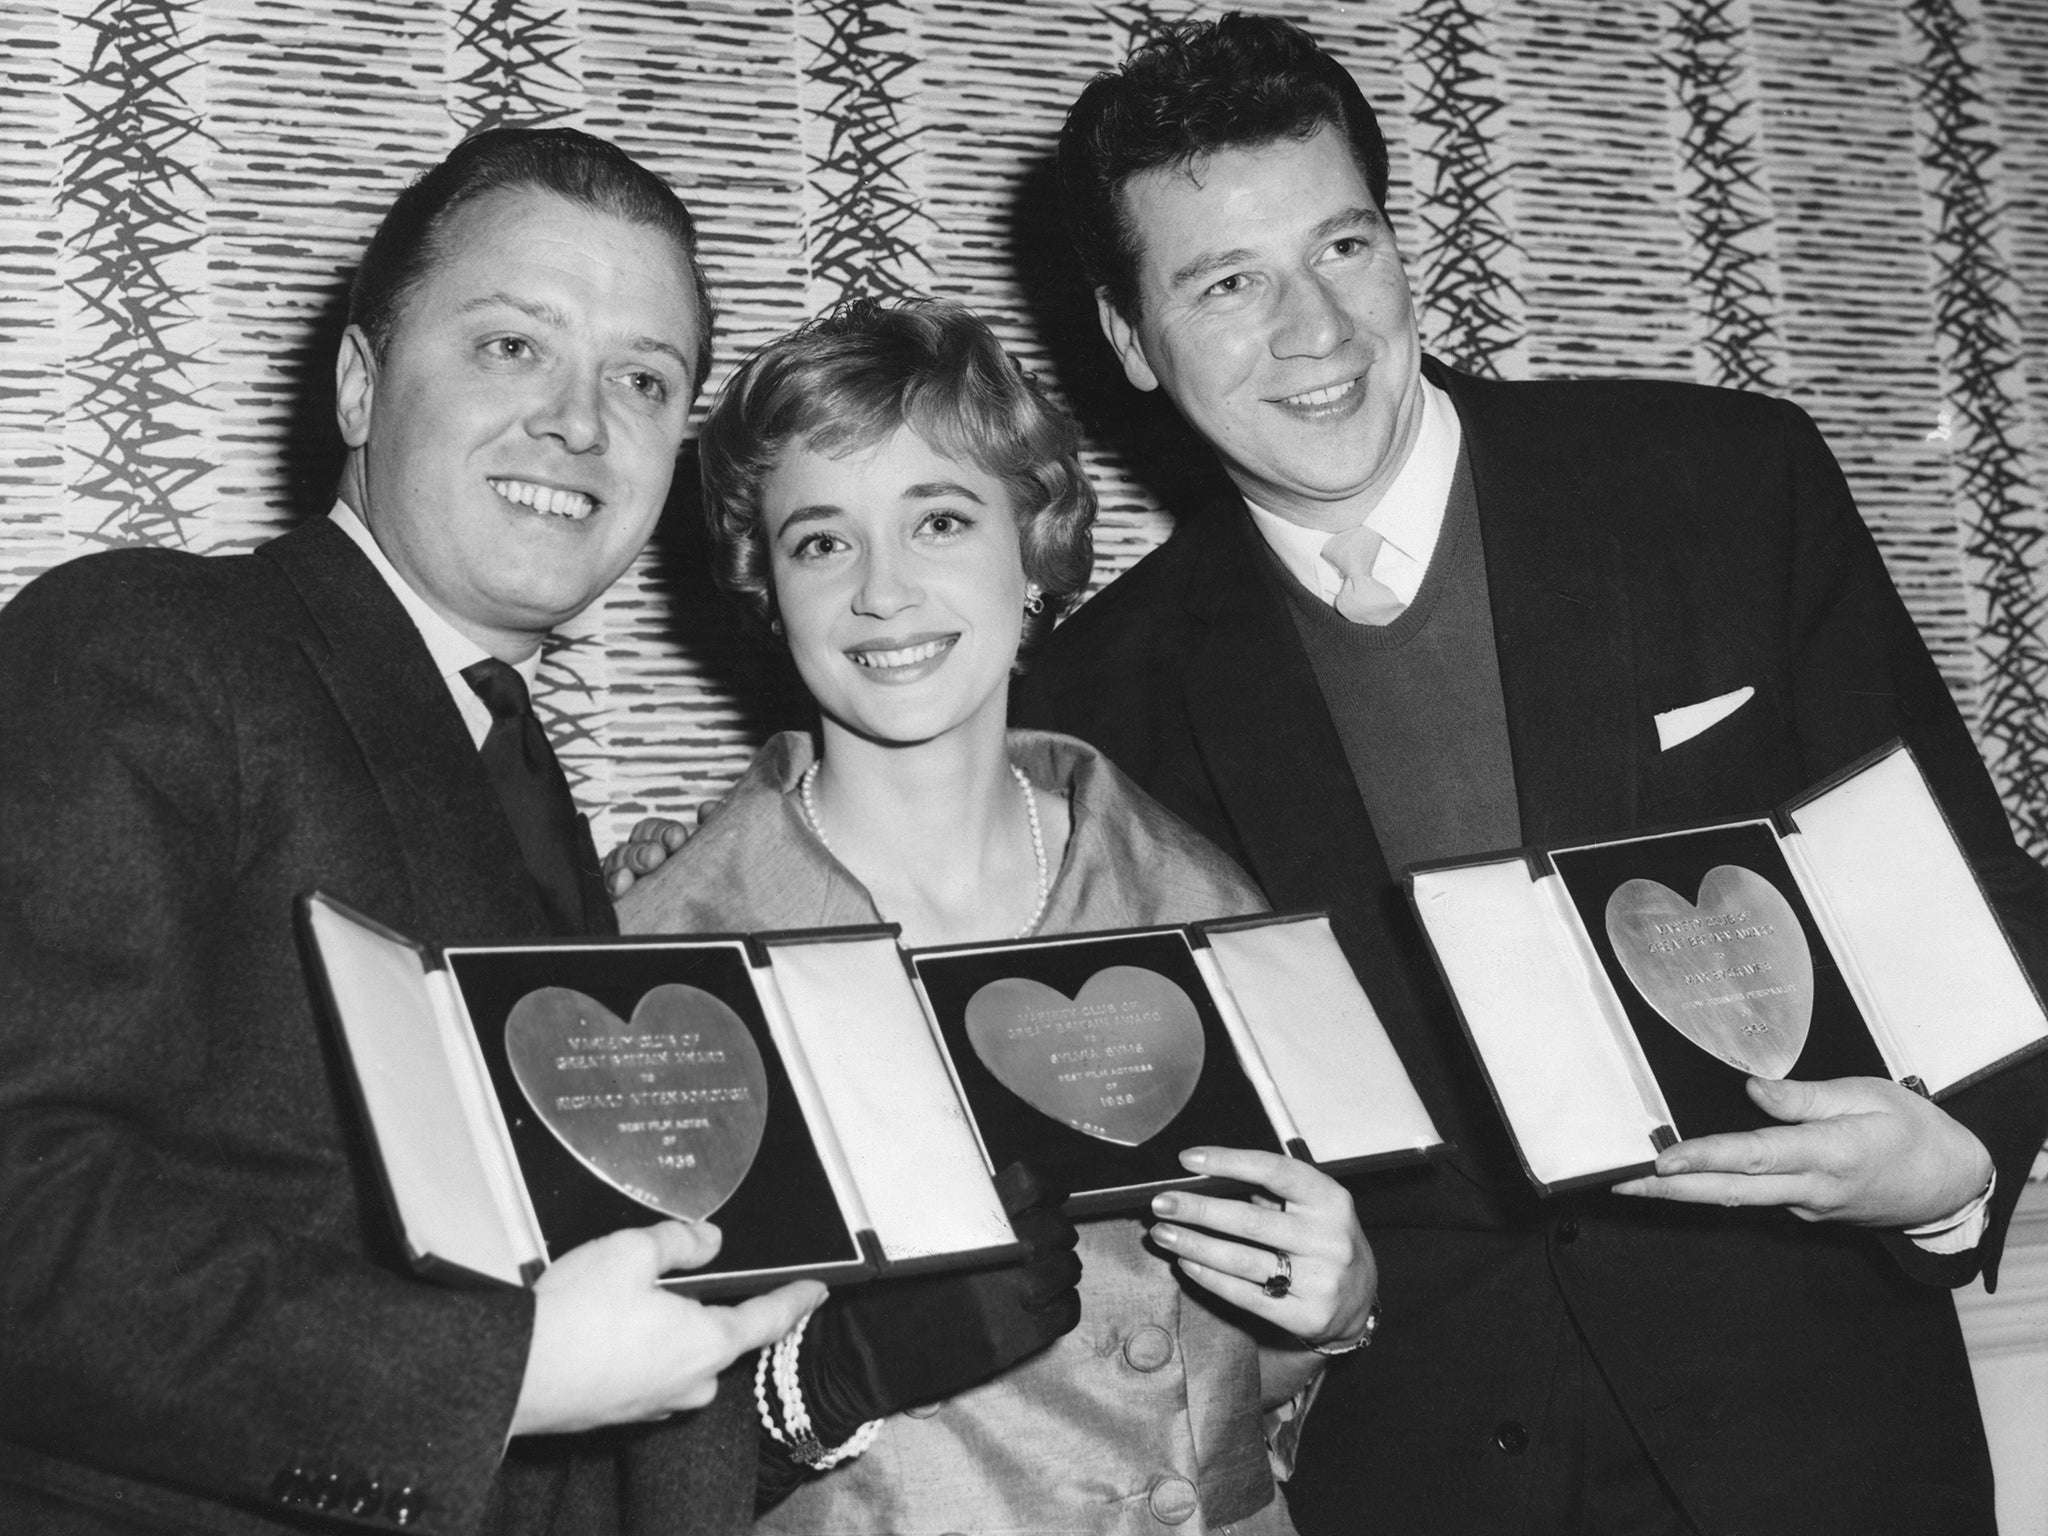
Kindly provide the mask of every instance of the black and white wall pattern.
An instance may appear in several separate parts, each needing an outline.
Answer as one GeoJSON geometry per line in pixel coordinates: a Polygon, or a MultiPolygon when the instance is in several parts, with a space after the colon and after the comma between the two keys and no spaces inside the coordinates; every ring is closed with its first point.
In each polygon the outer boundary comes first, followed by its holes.
{"type": "MultiPolygon", "coordinates": [[[[677,182],[699,213],[723,318],[714,384],[742,351],[846,294],[942,293],[974,303],[1083,416],[1105,508],[1099,577],[1107,581],[1163,536],[1186,457],[1158,412],[1133,408],[1062,262],[1047,151],[1077,87],[1162,21],[1221,8],[1175,0],[576,0],[0,0],[0,601],[50,564],[113,543],[233,551],[326,506],[334,468],[328,381],[342,284],[375,218],[397,188],[473,125],[569,122],[615,139],[677,182]]],[[[2048,687],[2041,417],[2048,390],[2048,6],[2021,0],[1330,0],[1248,6],[1300,20],[1346,60],[1381,111],[1393,148],[1393,210],[1435,352],[1464,367],[1510,377],[1627,373],[1756,387],[1798,399],[1829,434],[2030,846],[2048,853],[2048,687]]],[[[541,690],[603,841],[649,810],[677,812],[725,785],[789,699],[709,602],[681,497],[677,516],[633,574],[551,649],[541,690]]]]}

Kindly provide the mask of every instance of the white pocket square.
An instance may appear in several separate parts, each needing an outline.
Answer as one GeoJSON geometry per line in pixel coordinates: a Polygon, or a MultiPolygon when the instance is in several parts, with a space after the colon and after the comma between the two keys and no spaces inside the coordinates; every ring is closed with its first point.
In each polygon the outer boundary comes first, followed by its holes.
{"type": "Polygon", "coordinates": [[[1754,696],[1754,686],[1746,686],[1720,696],[1660,713],[1654,716],[1661,751],[1667,751],[1699,735],[1732,714],[1754,696]]]}

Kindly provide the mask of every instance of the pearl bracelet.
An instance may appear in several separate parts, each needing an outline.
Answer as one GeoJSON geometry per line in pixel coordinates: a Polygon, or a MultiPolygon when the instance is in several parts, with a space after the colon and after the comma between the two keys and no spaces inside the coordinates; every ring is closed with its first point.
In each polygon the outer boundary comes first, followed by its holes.
{"type": "Polygon", "coordinates": [[[1334,1358],[1366,1348],[1373,1342],[1380,1320],[1380,1307],[1376,1298],[1370,1308],[1361,1335],[1355,1340],[1340,1344],[1316,1344],[1303,1341],[1308,1349],[1321,1356],[1334,1358]]]}
{"type": "Polygon", "coordinates": [[[795,1461],[820,1473],[863,1453],[872,1445],[882,1426],[882,1419],[866,1421],[838,1448],[827,1448],[815,1435],[803,1399],[798,1376],[798,1354],[808,1319],[808,1313],[784,1338],[760,1350],[755,1374],[754,1393],[760,1422],[773,1441],[787,1447],[795,1461]],[[786,1429],[778,1427],[768,1401],[768,1386],[771,1376],[783,1413],[786,1429]]]}

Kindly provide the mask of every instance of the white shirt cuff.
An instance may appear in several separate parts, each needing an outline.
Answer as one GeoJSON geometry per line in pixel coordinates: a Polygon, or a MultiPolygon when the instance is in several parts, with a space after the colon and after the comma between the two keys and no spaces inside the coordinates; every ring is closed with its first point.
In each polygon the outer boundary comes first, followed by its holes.
{"type": "Polygon", "coordinates": [[[1925,1251],[1936,1254],[1953,1254],[1965,1252],[1976,1246],[1984,1234],[1988,1223],[1988,1205],[1996,1184],[1995,1170],[1983,1191],[1973,1200],[1952,1216],[1914,1228],[1905,1229],[1904,1235],[1925,1251]]]}

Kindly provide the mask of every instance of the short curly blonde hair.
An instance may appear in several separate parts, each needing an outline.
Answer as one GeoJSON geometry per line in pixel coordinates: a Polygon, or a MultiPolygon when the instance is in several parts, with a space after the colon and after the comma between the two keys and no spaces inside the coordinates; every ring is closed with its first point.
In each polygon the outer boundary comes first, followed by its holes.
{"type": "Polygon", "coordinates": [[[703,494],[715,579],[765,625],[775,611],[761,493],[767,477],[791,442],[830,456],[878,444],[906,425],[937,450],[975,465],[1005,485],[1017,517],[1025,573],[1045,594],[1045,611],[1026,623],[1026,644],[1048,629],[1052,618],[1084,590],[1092,569],[1096,497],[1079,460],[1079,431],[1010,357],[985,323],[963,306],[933,299],[888,303],[854,300],[755,351],[727,382],[699,434],[703,494]]]}

